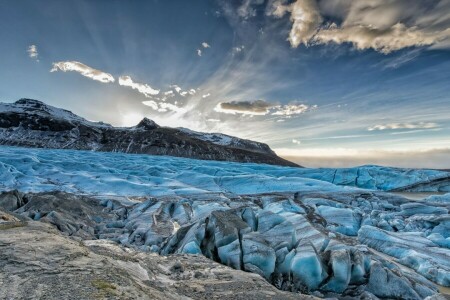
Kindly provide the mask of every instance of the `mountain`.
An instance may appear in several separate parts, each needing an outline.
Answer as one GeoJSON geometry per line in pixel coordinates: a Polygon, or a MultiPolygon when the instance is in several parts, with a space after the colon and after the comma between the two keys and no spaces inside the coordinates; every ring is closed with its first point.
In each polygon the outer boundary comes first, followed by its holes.
{"type": "Polygon", "coordinates": [[[141,154],[166,155],[208,160],[260,163],[287,166],[299,166],[278,156],[266,144],[217,133],[202,133],[183,128],[172,128],[160,126],[150,119],[144,118],[138,125],[131,127],[114,127],[106,123],[89,121],[69,111],[51,106],[37,100],[29,99],[21,99],[13,103],[0,103],[0,145],[63,149],[90,150],[108,152],[119,152],[141,154]]]}

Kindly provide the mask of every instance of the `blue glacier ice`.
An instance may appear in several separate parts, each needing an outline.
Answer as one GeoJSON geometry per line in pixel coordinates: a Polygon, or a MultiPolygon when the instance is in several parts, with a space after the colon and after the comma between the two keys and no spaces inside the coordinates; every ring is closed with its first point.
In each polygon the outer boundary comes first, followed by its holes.
{"type": "MultiPolygon", "coordinates": [[[[17,189],[28,192],[59,190],[76,193],[133,196],[187,195],[208,192],[225,192],[237,194],[255,194],[269,192],[288,192],[320,190],[327,191],[349,189],[353,187],[377,190],[386,190],[398,188],[449,176],[448,172],[432,170],[416,170],[368,166],[339,169],[314,169],[285,167],[261,164],[208,161],[163,156],[137,155],[117,153],[103,153],[86,151],[33,149],[1,146],[0,151],[0,190],[17,189]]],[[[450,189],[450,183],[439,187],[441,190],[450,189]]]]}
{"type": "Polygon", "coordinates": [[[334,298],[343,293],[348,297],[356,295],[369,298],[421,299],[437,293],[437,287],[431,282],[450,287],[450,223],[448,195],[431,196],[425,199],[413,201],[396,194],[383,192],[387,190],[405,188],[444,191],[450,186],[447,182],[448,172],[432,170],[415,170],[370,166],[342,169],[307,169],[258,164],[205,161],[174,157],[64,150],[51,150],[10,147],[0,147],[0,195],[0,207],[32,219],[53,224],[63,233],[75,238],[110,239],[124,246],[163,254],[184,253],[202,255],[233,268],[258,274],[279,288],[287,291],[311,293],[316,291],[334,298]]]}

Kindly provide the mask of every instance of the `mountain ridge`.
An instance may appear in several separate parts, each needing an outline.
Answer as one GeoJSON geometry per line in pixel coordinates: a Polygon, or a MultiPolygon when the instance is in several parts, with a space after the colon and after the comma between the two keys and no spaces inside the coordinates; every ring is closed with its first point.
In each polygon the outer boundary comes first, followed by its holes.
{"type": "Polygon", "coordinates": [[[0,145],[61,149],[89,150],[105,152],[119,152],[139,154],[164,155],[209,160],[260,163],[287,166],[300,166],[277,156],[273,150],[266,144],[218,133],[203,133],[184,128],[178,128],[164,127],[147,118],[142,119],[137,125],[130,127],[115,127],[107,123],[89,121],[67,110],[48,105],[38,100],[24,98],[12,103],[0,103],[0,145]]]}

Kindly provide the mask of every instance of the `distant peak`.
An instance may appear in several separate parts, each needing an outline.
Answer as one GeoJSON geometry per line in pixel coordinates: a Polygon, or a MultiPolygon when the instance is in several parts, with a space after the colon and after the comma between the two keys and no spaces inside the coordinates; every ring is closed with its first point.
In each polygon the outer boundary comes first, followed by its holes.
{"type": "Polygon", "coordinates": [[[38,100],[25,98],[21,98],[14,103],[18,105],[22,105],[35,106],[36,108],[40,107],[45,106],[47,105],[43,102],[38,100]]]}
{"type": "Polygon", "coordinates": [[[143,128],[149,130],[155,129],[160,127],[157,123],[152,120],[145,117],[136,125],[136,128],[143,128]]]}

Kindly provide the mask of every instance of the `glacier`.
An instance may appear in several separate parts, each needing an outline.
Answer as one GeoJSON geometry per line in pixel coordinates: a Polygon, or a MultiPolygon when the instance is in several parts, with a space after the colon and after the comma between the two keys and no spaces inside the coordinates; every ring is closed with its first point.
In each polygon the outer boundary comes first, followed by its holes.
{"type": "Polygon", "coordinates": [[[355,299],[393,298],[398,299],[423,299],[438,294],[440,286],[450,286],[450,222],[448,194],[431,196],[420,200],[412,200],[388,191],[411,187],[443,192],[448,190],[448,171],[403,169],[374,166],[366,166],[343,169],[307,169],[259,164],[206,161],[173,157],[67,150],[32,149],[13,147],[0,147],[0,207],[31,220],[52,224],[64,234],[79,240],[106,239],[128,248],[165,255],[176,254],[201,255],[232,268],[258,274],[281,290],[311,294],[320,297],[339,297],[355,299]]]}
{"type": "MultiPolygon", "coordinates": [[[[18,189],[29,192],[59,190],[80,193],[131,196],[151,195],[152,196],[193,194],[208,192],[227,192],[237,194],[253,194],[269,192],[289,192],[315,190],[319,189],[328,191],[337,190],[348,190],[359,188],[385,191],[421,183],[450,178],[450,173],[436,170],[403,169],[372,166],[338,169],[312,169],[249,163],[241,163],[197,160],[174,157],[72,150],[57,150],[11,147],[1,146],[0,151],[0,189],[18,189]]],[[[437,190],[435,185],[428,190],[423,186],[423,191],[450,191],[450,184],[444,181],[437,190]]]]}

